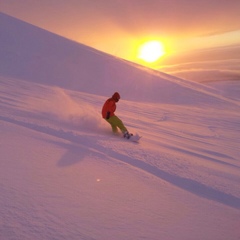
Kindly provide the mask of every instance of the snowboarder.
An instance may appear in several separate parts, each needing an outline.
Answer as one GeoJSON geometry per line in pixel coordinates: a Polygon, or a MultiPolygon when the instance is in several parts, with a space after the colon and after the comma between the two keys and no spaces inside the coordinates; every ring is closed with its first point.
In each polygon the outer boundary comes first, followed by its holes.
{"type": "Polygon", "coordinates": [[[115,92],[112,96],[111,98],[107,99],[102,108],[102,117],[111,125],[113,133],[117,133],[119,128],[123,134],[124,138],[130,139],[129,138],[133,135],[129,133],[127,129],[124,125],[123,123],[114,113],[116,109],[116,102],[118,102],[120,98],[120,94],[117,92],[115,92]]]}

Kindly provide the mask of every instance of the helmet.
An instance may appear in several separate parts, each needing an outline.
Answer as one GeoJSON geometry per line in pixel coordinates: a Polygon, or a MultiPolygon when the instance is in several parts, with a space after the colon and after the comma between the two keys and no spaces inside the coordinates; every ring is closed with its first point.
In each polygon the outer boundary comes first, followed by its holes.
{"type": "Polygon", "coordinates": [[[117,102],[118,102],[120,98],[120,94],[117,92],[115,92],[112,96],[113,99],[117,102]]]}

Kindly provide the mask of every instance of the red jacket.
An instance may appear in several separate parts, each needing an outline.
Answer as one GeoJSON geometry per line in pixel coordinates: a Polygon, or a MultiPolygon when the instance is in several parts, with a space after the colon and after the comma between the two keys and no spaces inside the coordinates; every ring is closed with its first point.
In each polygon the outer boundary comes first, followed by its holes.
{"type": "Polygon", "coordinates": [[[107,119],[107,114],[108,116],[108,118],[112,116],[115,116],[114,111],[115,113],[116,108],[116,104],[114,99],[113,98],[109,98],[104,104],[102,108],[102,117],[106,119],[107,119]],[[108,113],[109,111],[109,115],[108,113]]]}

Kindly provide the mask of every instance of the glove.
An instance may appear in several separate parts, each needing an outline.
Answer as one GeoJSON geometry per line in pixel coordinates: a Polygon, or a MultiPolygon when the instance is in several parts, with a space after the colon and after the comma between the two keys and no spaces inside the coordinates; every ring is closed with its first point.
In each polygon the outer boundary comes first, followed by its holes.
{"type": "Polygon", "coordinates": [[[107,119],[111,118],[110,117],[110,112],[107,112],[106,120],[107,119]]]}

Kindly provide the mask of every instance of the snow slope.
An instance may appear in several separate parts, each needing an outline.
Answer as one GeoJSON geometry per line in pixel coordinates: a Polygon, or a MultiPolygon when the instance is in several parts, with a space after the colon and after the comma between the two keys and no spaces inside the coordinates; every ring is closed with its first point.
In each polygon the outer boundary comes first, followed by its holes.
{"type": "MultiPolygon", "coordinates": [[[[205,86],[146,69],[60,37],[0,13],[0,64],[0,130],[1,134],[0,189],[0,239],[37,239],[41,240],[82,239],[121,239],[210,240],[240,239],[240,198],[239,182],[240,178],[240,136],[240,113],[239,98],[226,94],[220,89],[205,86]],[[123,97],[118,104],[117,112],[131,132],[140,132],[143,136],[139,144],[129,142],[118,136],[112,135],[108,124],[101,119],[100,113],[103,102],[117,89],[123,97]]],[[[239,91],[232,92],[239,97],[239,91]]]]}
{"type": "Polygon", "coordinates": [[[27,81],[61,87],[67,89],[95,94],[98,95],[107,96],[118,89],[124,99],[146,102],[151,101],[165,103],[172,103],[176,104],[190,102],[186,97],[187,96],[199,104],[203,102],[208,103],[213,97],[209,93],[216,93],[212,90],[203,85],[190,83],[169,75],[144,68],[106,54],[43,30],[15,19],[4,14],[0,14],[1,26],[1,33],[0,37],[1,43],[0,55],[2,59],[0,67],[0,71],[2,75],[14,78],[19,78],[27,81]],[[206,93],[203,98],[202,92],[206,93]],[[194,88],[196,84],[198,91],[194,88]],[[193,90],[189,92],[189,87],[193,90]],[[199,92],[200,88],[203,91],[199,92]]]}

